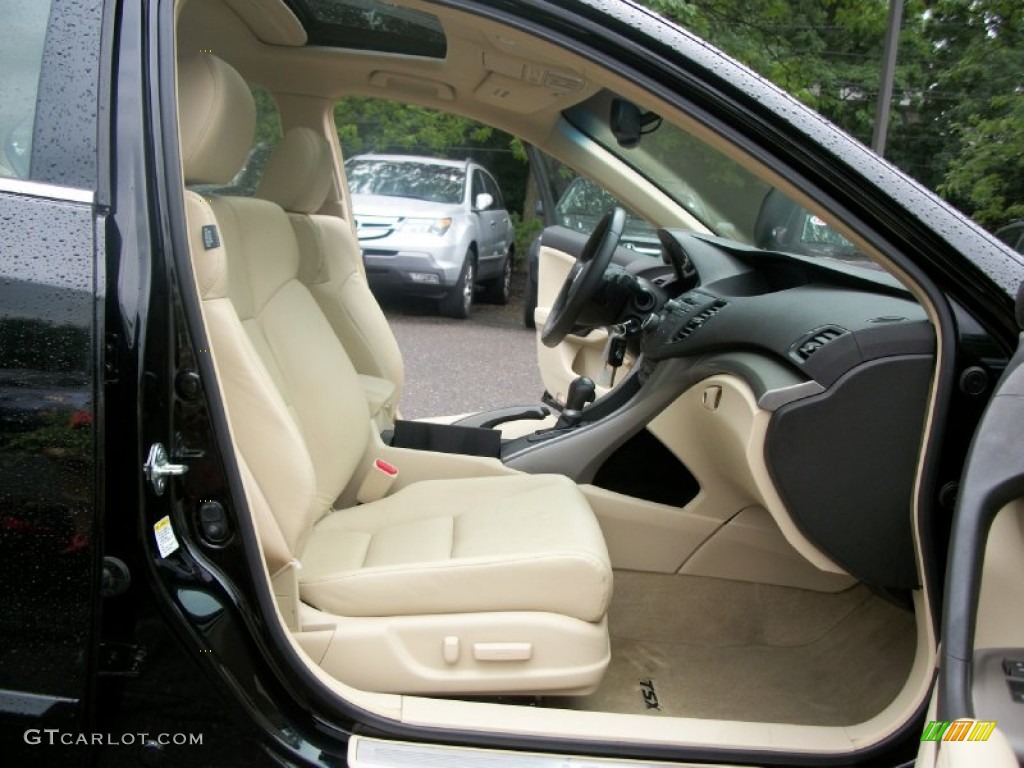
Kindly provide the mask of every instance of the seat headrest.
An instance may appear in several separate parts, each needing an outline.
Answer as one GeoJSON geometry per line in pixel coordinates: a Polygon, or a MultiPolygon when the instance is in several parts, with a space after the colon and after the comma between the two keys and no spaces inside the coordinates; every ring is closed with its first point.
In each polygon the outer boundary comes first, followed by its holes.
{"type": "Polygon", "coordinates": [[[178,64],[178,97],[182,160],[186,184],[224,184],[231,180],[244,164],[253,139],[256,117],[255,105],[250,89],[241,75],[223,60],[207,53],[180,57],[178,64]]]}
{"type": "Polygon", "coordinates": [[[313,214],[321,208],[330,190],[333,174],[333,161],[328,143],[324,138],[309,128],[299,127],[288,130],[270,157],[255,195],[275,203],[287,211],[303,214],[313,214]]]}

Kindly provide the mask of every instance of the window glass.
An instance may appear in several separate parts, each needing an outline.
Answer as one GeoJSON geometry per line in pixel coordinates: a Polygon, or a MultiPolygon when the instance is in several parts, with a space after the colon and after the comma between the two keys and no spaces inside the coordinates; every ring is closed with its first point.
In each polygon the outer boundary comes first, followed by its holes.
{"type": "Polygon", "coordinates": [[[488,174],[484,174],[484,180],[486,191],[493,196],[494,202],[491,207],[493,210],[503,210],[505,207],[501,193],[494,179],[488,174]]]}
{"type": "Polygon", "coordinates": [[[635,135],[622,137],[630,127],[625,121],[613,126],[624,102],[606,90],[562,113],[575,126],[653,183],[717,235],[761,248],[810,256],[835,258],[847,261],[868,261],[855,246],[826,222],[756,176],[753,172],[684,129],[652,113],[637,112],[636,123],[640,126],[635,135]]]}
{"type": "Polygon", "coordinates": [[[4,20],[0,28],[0,177],[29,178],[29,171],[35,112],[47,25],[52,4],[43,0],[26,3],[19,0],[0,0],[0,17],[4,20]]]}
{"type": "Polygon", "coordinates": [[[231,181],[223,185],[193,185],[191,188],[203,194],[254,197],[270,156],[282,137],[281,121],[276,103],[270,94],[258,86],[250,85],[256,107],[256,127],[252,146],[242,168],[231,181]]]}
{"type": "Polygon", "coordinates": [[[606,190],[585,177],[577,177],[565,190],[555,206],[554,223],[559,225],[588,235],[593,232],[602,217],[617,207],[623,207],[627,215],[620,242],[621,246],[661,259],[661,249],[655,228],[642,218],[626,207],[606,190]]]}
{"type": "Polygon", "coordinates": [[[471,204],[475,206],[475,202],[478,196],[486,191],[480,171],[474,171],[472,179],[471,198],[471,204]]]}
{"type": "Polygon", "coordinates": [[[373,0],[286,0],[302,22],[307,32],[309,44],[414,55],[443,59],[447,52],[447,43],[443,27],[437,16],[423,11],[399,7],[390,3],[373,0]]]}
{"type": "Polygon", "coordinates": [[[353,195],[371,195],[417,199],[438,203],[459,204],[462,200],[465,177],[463,168],[442,164],[437,164],[411,159],[358,156],[345,162],[345,169],[350,191],[353,195]]]}

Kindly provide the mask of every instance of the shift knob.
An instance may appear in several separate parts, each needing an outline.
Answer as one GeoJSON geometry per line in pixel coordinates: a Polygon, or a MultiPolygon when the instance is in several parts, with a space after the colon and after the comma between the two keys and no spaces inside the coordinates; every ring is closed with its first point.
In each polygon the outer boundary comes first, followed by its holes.
{"type": "Polygon", "coordinates": [[[570,383],[566,399],[565,410],[571,410],[580,411],[589,403],[595,399],[596,387],[594,383],[589,377],[583,376],[579,376],[570,383]]]}
{"type": "Polygon", "coordinates": [[[596,387],[593,381],[585,376],[579,376],[570,383],[564,408],[555,428],[566,428],[575,426],[581,420],[583,408],[595,399],[596,393],[596,387]]]}

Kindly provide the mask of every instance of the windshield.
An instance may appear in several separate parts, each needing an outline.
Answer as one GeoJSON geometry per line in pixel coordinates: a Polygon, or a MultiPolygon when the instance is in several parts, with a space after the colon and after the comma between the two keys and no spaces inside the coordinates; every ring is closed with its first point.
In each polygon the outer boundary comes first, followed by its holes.
{"type": "Polygon", "coordinates": [[[418,199],[437,203],[460,204],[464,196],[465,174],[464,168],[413,161],[387,160],[364,158],[352,158],[344,164],[351,193],[418,199]]]}
{"type": "Polygon", "coordinates": [[[593,232],[601,218],[616,206],[623,207],[627,216],[620,244],[626,247],[660,257],[660,248],[655,229],[649,223],[627,208],[611,194],[585,177],[577,177],[565,191],[555,206],[555,223],[567,228],[587,234],[593,232]]]}
{"type": "Polygon", "coordinates": [[[677,202],[714,234],[765,249],[851,260],[866,260],[853,244],[827,223],[754,175],[735,161],[683,129],[654,115],[642,115],[640,136],[632,146],[621,146],[610,125],[614,102],[620,102],[612,93],[604,91],[565,111],[564,116],[572,124],[637,171],[677,202]]]}

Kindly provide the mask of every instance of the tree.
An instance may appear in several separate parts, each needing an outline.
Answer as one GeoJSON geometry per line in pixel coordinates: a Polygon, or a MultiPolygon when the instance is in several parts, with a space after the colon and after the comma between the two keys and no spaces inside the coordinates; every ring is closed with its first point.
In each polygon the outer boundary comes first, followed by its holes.
{"type": "Polygon", "coordinates": [[[1024,85],[1024,7],[1019,0],[937,0],[931,5],[926,31],[934,48],[931,69],[934,83],[928,95],[922,118],[934,128],[936,161],[942,175],[934,185],[941,194],[982,223],[994,228],[1024,213],[1024,178],[1021,159],[1024,152],[1024,108],[1021,89],[1024,85]]]}
{"type": "Polygon", "coordinates": [[[967,126],[958,126],[957,133],[961,143],[960,151],[950,164],[944,181],[939,187],[940,193],[971,214],[979,223],[996,228],[1016,218],[1024,218],[1024,94],[1016,92],[1008,96],[994,96],[989,101],[991,117],[970,116],[967,126]]]}

